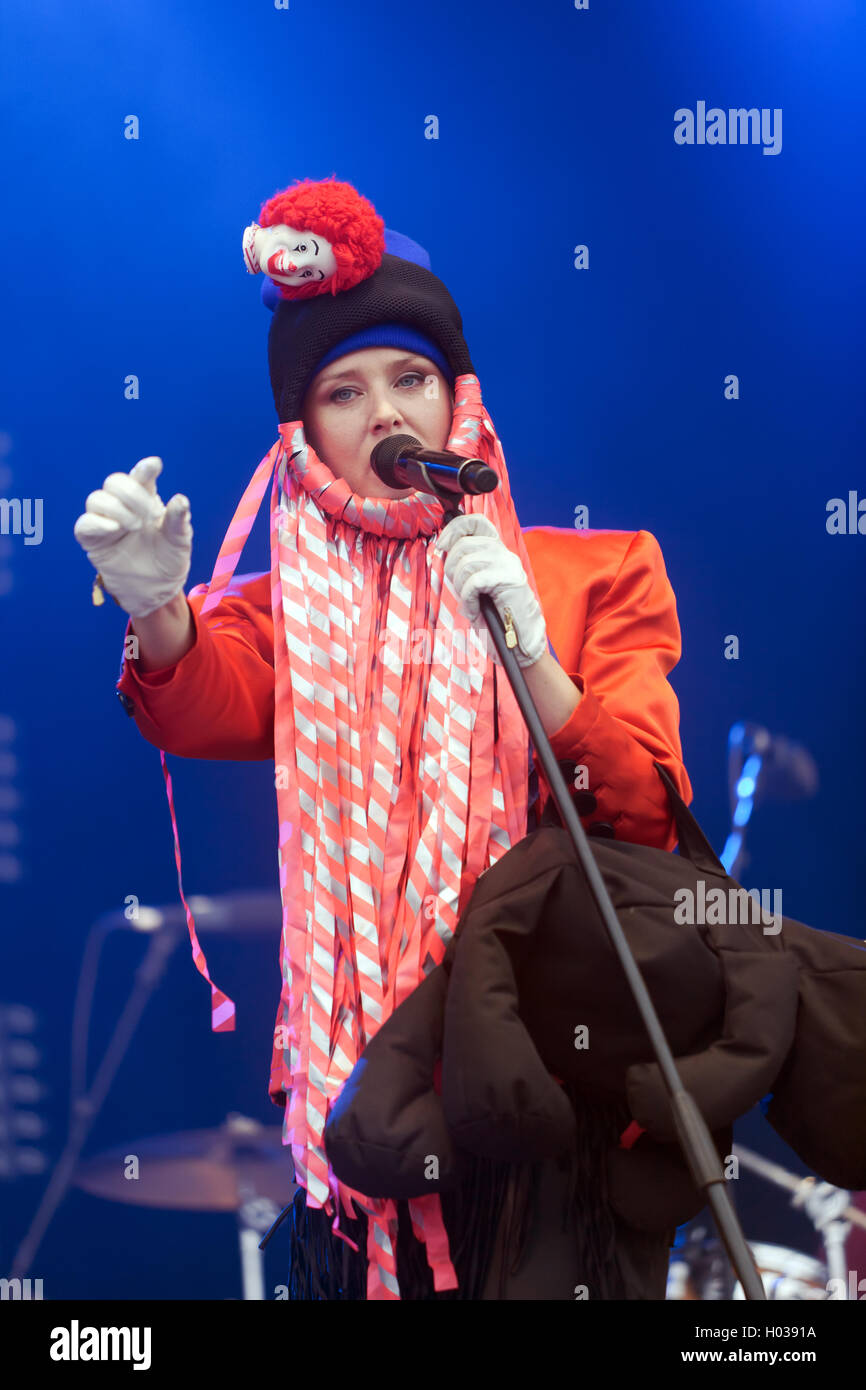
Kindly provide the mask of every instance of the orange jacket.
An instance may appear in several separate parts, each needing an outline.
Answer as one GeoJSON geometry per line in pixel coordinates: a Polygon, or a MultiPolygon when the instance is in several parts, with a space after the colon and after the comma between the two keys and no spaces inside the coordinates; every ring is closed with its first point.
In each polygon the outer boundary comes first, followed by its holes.
{"type": "MultiPolygon", "coordinates": [[[[587,789],[596,797],[595,811],[582,817],[586,829],[605,821],[619,839],[669,850],[677,844],[676,829],[662,781],[652,765],[655,758],[669,770],[687,805],[694,796],[682,759],[678,700],[666,677],[681,657],[681,640],[675,600],[658,543],[651,533],[538,527],[523,530],[550,639],[559,662],[583,695],[573,715],[550,739],[556,759],[587,767],[587,789]]],[[[199,614],[208,586],[199,584],[187,594],[195,629],[194,644],[175,666],[142,674],[133,660],[125,660],[117,692],[145,739],[167,752],[182,757],[233,760],[262,760],[274,758],[274,642],[269,573],[235,576],[219,605],[202,620],[199,614]]],[[[549,793],[536,754],[541,810],[549,793]]]]}

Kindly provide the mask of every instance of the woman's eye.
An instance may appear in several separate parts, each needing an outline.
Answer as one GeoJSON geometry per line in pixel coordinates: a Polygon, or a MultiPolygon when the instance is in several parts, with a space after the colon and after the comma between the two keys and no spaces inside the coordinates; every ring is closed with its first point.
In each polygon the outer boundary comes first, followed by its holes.
{"type": "MultiPolygon", "coordinates": [[[[409,378],[413,378],[417,381],[422,383],[425,379],[424,375],[420,372],[415,371],[403,374],[398,380],[402,382],[409,378]]],[[[344,391],[353,391],[354,388],[345,387],[338,388],[329,396],[329,400],[336,403],[346,403],[337,401],[337,397],[344,391]]]]}

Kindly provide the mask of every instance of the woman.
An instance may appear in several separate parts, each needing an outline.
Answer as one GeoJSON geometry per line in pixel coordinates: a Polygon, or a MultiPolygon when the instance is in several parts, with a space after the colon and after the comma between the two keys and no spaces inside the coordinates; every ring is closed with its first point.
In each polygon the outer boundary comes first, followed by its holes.
{"type": "MultiPolygon", "coordinates": [[[[467,1297],[573,1297],[572,1240],[560,1241],[564,1264],[555,1292],[504,1292],[492,1274],[515,1213],[515,1175],[478,1166],[473,1192],[400,1203],[400,1213],[341,1185],[329,1166],[322,1138],[327,1113],[370,1036],[440,960],[479,875],[533,827],[549,798],[519,710],[493,650],[478,649],[486,630],[476,596],[486,591],[516,635],[515,654],[589,829],[672,850],[677,836],[653,758],[667,765],[686,801],[692,792],[681,758],[676,697],[665,677],[681,654],[675,603],[658,545],[649,532],[520,531],[499,441],[481,398],[456,305],[418,245],[392,232],[349,184],[305,182],[272,198],[243,237],[247,269],[268,269],[264,300],[272,310],[268,360],[281,437],[258,466],[225,539],[211,583],[184,593],[191,557],[190,503],[176,494],[164,508],[155,491],[161,460],[146,458],[90,495],[75,530],[107,590],[131,616],[118,694],[148,741],[180,757],[275,759],[279,823],[283,988],[276,1028],[270,1095],[287,1109],[283,1141],[291,1144],[297,1183],[291,1286],[299,1296],[359,1297],[364,1276],[369,1297],[435,1296],[467,1297]],[[369,465],[378,441],[398,433],[493,465],[501,481],[494,493],[464,498],[464,513],[443,526],[442,504],[424,493],[385,486],[369,465]],[[271,573],[231,578],[271,474],[271,573]],[[429,1270],[420,1268],[407,1224],[426,1245],[429,1270]],[[366,1235],[366,1260],[351,1253],[366,1235]]],[[[654,1273],[629,1279],[629,1257],[609,1226],[593,1257],[615,1264],[627,1296],[658,1296],[665,1239],[648,1252],[654,1273]]],[[[548,1165],[538,1189],[540,1208],[571,1200],[575,1170],[548,1165]]],[[[535,1227],[536,1273],[547,1265],[552,1231],[547,1216],[535,1227]]],[[[214,1027],[230,1026],[231,1003],[214,987],[214,1027]]],[[[197,966],[210,978],[192,931],[197,966]]]]}

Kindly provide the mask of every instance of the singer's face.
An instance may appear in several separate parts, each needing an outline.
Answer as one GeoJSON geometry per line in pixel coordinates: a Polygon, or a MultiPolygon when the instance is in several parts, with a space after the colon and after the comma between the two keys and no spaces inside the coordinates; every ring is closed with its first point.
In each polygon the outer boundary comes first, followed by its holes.
{"type": "Polygon", "coordinates": [[[413,488],[393,489],[378,479],[370,465],[370,453],[381,440],[392,435],[410,434],[430,449],[443,450],[449,437],[453,413],[453,397],[441,370],[428,358],[397,348],[373,347],[350,353],[327,365],[312,381],[303,401],[302,414],[306,438],[322,461],[360,496],[394,498],[410,496],[413,488]]]}

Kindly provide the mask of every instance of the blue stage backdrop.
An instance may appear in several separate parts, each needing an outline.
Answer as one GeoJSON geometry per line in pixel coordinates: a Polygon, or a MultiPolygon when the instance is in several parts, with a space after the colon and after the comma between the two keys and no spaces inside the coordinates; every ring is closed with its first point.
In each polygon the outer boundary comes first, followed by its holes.
{"type": "MultiPolygon", "coordinates": [[[[677,598],[684,653],[673,675],[695,812],[718,850],[730,831],[726,738],[738,719],[807,746],[821,774],[815,795],[756,808],[743,883],[783,889],[786,916],[862,938],[866,503],[864,456],[863,60],[866,12],[851,0],[690,3],[456,3],[152,0],[147,5],[6,0],[0,58],[5,187],[3,401],[0,429],[2,692],[0,696],[0,906],[3,918],[1,1003],[34,1011],[12,1017],[26,1046],[6,1063],[39,1083],[17,1107],[46,1126],[16,1137],[36,1171],[1,1176],[0,1262],[5,1270],[33,1215],[66,1132],[73,994],[89,929],[102,913],[178,902],[172,836],[159,760],[115,697],[125,619],[113,603],[91,606],[92,571],[72,533],[88,493],[147,454],[162,456],[161,496],[188,495],[195,534],[190,584],[207,581],[241,491],[278,434],[267,369],[268,312],[241,260],[241,233],[268,197],[297,178],[335,175],[362,190],[390,226],[421,242],[458,304],[485,401],[503,444],[521,524],[650,531],[659,541],[677,598]]],[[[84,1151],[87,1157],[158,1134],[218,1126],[230,1111],[278,1124],[265,1090],[280,977],[275,930],[208,942],[210,970],[238,1002],[238,1032],[211,1035],[208,992],[182,939],[145,1014],[84,1151]]],[[[154,1212],[72,1190],[56,1213],[31,1267],[48,1297],[240,1298],[241,1288],[232,1216],[154,1212]]],[[[278,888],[273,765],[171,759],[187,893],[278,888]]],[[[140,934],[109,934],[95,979],[89,1074],[102,1055],[147,946],[140,934]]],[[[743,1176],[736,1193],[747,1236],[810,1249],[810,1228],[759,1180],[743,1176]]],[[[803,1170],[756,1112],[740,1124],[741,1141],[803,1170]]],[[[265,516],[251,533],[239,572],[269,567],[265,516]]],[[[286,1242],[276,1235],[268,1257],[268,1297],[285,1273],[286,1242]]]]}

